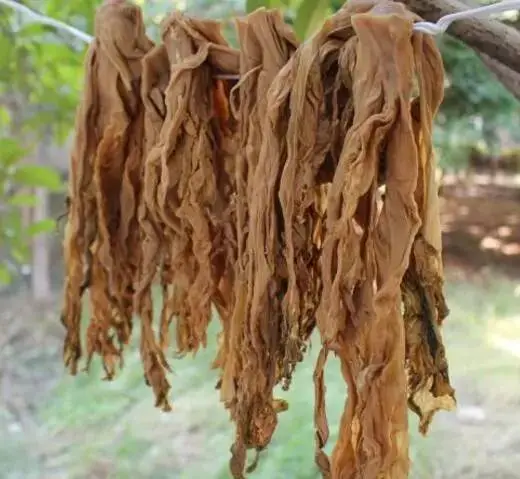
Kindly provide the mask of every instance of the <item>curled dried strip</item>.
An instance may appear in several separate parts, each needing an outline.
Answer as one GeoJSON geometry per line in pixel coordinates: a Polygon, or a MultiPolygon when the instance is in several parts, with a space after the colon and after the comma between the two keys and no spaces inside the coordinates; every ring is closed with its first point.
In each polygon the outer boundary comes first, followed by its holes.
{"type": "Polygon", "coordinates": [[[412,258],[401,288],[403,297],[406,340],[406,361],[408,380],[408,402],[410,409],[418,415],[420,420],[419,429],[425,435],[435,413],[439,410],[454,410],[455,404],[454,391],[450,384],[447,360],[440,330],[442,320],[447,315],[447,310],[442,292],[442,283],[435,260],[435,253],[420,235],[415,240],[412,258]]]}
{"type": "Polygon", "coordinates": [[[80,338],[81,294],[89,285],[92,301],[92,321],[87,348],[90,357],[93,352],[110,351],[104,358],[108,376],[113,374],[113,352],[120,349],[128,340],[131,327],[133,280],[136,274],[137,262],[128,251],[138,247],[139,239],[135,231],[141,162],[142,112],[140,97],[137,86],[141,68],[140,60],[152,46],[152,42],[146,37],[141,12],[137,7],[125,4],[105,5],[98,10],[95,23],[95,39],[87,54],[85,90],[77,113],[75,146],[71,157],[70,208],[65,243],[66,272],[65,299],[63,321],[67,329],[65,345],[65,361],[74,374],[81,354],[80,338]],[[119,348],[111,347],[112,333],[118,338],[119,348]],[[107,346],[100,347],[100,337],[107,346]]]}
{"type": "Polygon", "coordinates": [[[439,52],[431,38],[417,35],[414,39],[415,65],[418,72],[420,96],[412,104],[412,111],[415,139],[424,161],[420,164],[421,180],[415,194],[422,222],[420,231],[415,240],[409,266],[401,286],[403,298],[406,341],[406,358],[408,381],[408,405],[420,418],[419,428],[422,433],[426,433],[436,411],[441,410],[453,410],[456,404],[454,391],[450,384],[447,361],[441,333],[441,325],[448,312],[443,292],[443,278],[441,232],[438,191],[435,179],[435,160],[431,146],[432,120],[438,109],[443,97],[443,77],[442,60],[439,52]]]}
{"type": "Polygon", "coordinates": [[[227,200],[232,188],[229,177],[230,162],[226,163],[225,140],[233,134],[227,110],[226,84],[214,84],[213,75],[216,71],[235,73],[238,69],[238,52],[228,47],[215,22],[194,20],[175,12],[163,22],[163,41],[170,64],[171,76],[165,95],[167,114],[158,139],[147,160],[147,165],[158,165],[147,180],[145,197],[149,198],[149,208],[155,210],[163,226],[165,246],[172,272],[172,287],[175,291],[175,309],[183,312],[177,323],[177,346],[180,353],[195,351],[206,343],[206,329],[211,317],[211,305],[219,290],[219,284],[223,273],[219,270],[222,251],[228,251],[223,226],[227,212],[227,200]]]}
{"type": "Polygon", "coordinates": [[[283,21],[281,14],[276,11],[260,10],[237,22],[241,49],[241,80],[234,92],[238,101],[235,110],[240,125],[239,140],[239,151],[236,162],[236,182],[237,254],[234,305],[221,388],[221,397],[226,403],[236,424],[235,444],[232,449],[231,469],[234,477],[242,477],[245,469],[246,451],[249,447],[260,451],[269,443],[277,423],[277,413],[285,409],[282,403],[273,398],[273,388],[282,376],[283,346],[281,299],[286,282],[281,254],[282,232],[277,226],[276,188],[279,182],[278,162],[283,154],[283,135],[286,130],[286,112],[279,101],[270,94],[273,82],[297,47],[297,41],[293,32],[283,21]],[[271,229],[268,233],[263,229],[268,223],[271,229]]]}
{"type": "Polygon", "coordinates": [[[67,331],[64,346],[64,362],[72,374],[76,374],[78,362],[82,355],[81,340],[80,336],[83,292],[90,286],[91,257],[90,249],[96,234],[95,216],[96,212],[92,182],[94,157],[98,139],[92,124],[98,113],[95,100],[97,98],[97,82],[95,81],[97,66],[95,47],[91,45],[85,59],[85,89],[76,113],[76,133],[73,151],[71,155],[67,221],[64,238],[65,278],[64,303],[61,320],[67,331]]]}
{"type": "Polygon", "coordinates": [[[158,270],[161,266],[161,281],[163,293],[163,306],[161,314],[160,339],[161,348],[165,351],[167,342],[165,329],[171,320],[172,313],[168,308],[170,301],[168,301],[168,285],[171,279],[171,271],[164,250],[164,241],[163,226],[155,210],[153,193],[156,187],[153,183],[153,179],[157,177],[158,164],[150,159],[150,154],[157,142],[166,116],[166,109],[164,93],[169,81],[169,61],[165,46],[161,44],[153,48],[142,60],[143,68],[141,86],[141,95],[144,107],[144,133],[145,137],[142,193],[138,213],[141,252],[139,274],[136,282],[134,302],[136,311],[141,318],[142,324],[152,324],[153,316],[152,286],[158,270]]]}

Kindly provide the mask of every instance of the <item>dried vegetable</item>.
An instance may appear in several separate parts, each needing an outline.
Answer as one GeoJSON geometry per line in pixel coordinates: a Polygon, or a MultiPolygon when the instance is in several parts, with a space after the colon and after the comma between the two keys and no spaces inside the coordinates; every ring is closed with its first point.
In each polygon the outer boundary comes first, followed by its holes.
{"type": "Polygon", "coordinates": [[[420,429],[425,434],[435,411],[456,406],[441,334],[442,323],[448,313],[443,293],[442,246],[432,138],[433,119],[443,98],[444,70],[434,39],[411,29],[418,18],[402,4],[386,0],[352,0],[330,18],[315,35],[301,45],[279,11],[261,9],[236,21],[239,48],[228,45],[218,22],[195,19],[174,11],[163,21],[161,42],[156,45],[146,36],[140,10],[123,2],[101,6],[96,19],[96,37],[87,54],[85,90],[77,115],[75,147],[72,156],[68,223],[65,240],[67,275],[63,319],[67,332],[64,360],[74,374],[81,355],[81,296],[88,289],[91,306],[86,345],[88,364],[94,353],[101,355],[108,379],[113,377],[131,333],[133,316],[140,318],[140,348],[146,382],[153,388],[157,406],[169,411],[168,356],[195,353],[208,343],[208,326],[216,311],[222,326],[214,366],[219,372],[220,397],[236,426],[230,466],[234,478],[244,477],[248,448],[260,451],[269,445],[286,402],[273,396],[276,385],[289,389],[294,368],[303,360],[314,331],[322,341],[314,373],[316,462],[324,477],[359,479],[408,478],[408,407],[420,417],[420,429]],[[348,393],[331,459],[322,451],[329,437],[324,374],[326,361],[331,352],[339,358],[348,393]],[[160,297],[159,322],[154,321],[153,297],[160,297]],[[170,328],[175,330],[174,350],[169,343],[170,328]],[[161,294],[152,296],[156,283],[161,294]]]}

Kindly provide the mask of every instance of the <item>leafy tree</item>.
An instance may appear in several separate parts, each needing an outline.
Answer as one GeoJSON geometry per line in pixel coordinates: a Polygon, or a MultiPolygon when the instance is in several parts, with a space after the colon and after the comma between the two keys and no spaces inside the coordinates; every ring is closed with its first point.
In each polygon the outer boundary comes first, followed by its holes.
{"type": "Polygon", "coordinates": [[[0,263],[0,285],[8,283],[17,265],[25,261],[28,256],[28,239],[35,235],[47,232],[54,228],[54,221],[48,219],[25,225],[22,220],[22,208],[35,206],[37,200],[35,195],[30,193],[24,193],[20,187],[43,187],[53,190],[59,190],[61,186],[61,178],[57,173],[47,167],[35,164],[28,164],[22,161],[26,153],[14,139],[0,136],[0,190],[1,194],[0,207],[0,256],[6,259],[0,263]]]}
{"type": "Polygon", "coordinates": [[[465,151],[469,146],[480,143],[483,148],[493,151],[497,148],[497,131],[512,126],[518,117],[518,102],[491,73],[484,65],[476,53],[456,39],[445,35],[439,41],[447,76],[447,86],[443,103],[437,119],[437,131],[436,140],[437,146],[445,153],[440,157],[449,160],[444,162],[445,166],[464,166],[464,161],[460,157],[460,153],[465,151]]]}
{"type": "MultiPolygon", "coordinates": [[[[43,25],[28,22],[26,17],[0,5],[0,94],[2,107],[0,113],[0,283],[8,282],[17,265],[27,260],[29,253],[29,242],[32,236],[54,230],[54,221],[46,219],[30,224],[24,224],[21,210],[36,206],[35,188],[58,190],[62,188],[60,176],[54,169],[37,161],[28,162],[28,157],[35,157],[37,144],[50,140],[55,144],[63,143],[70,133],[81,84],[83,55],[86,46],[80,41],[43,25]]],[[[38,7],[42,13],[65,21],[87,31],[91,31],[93,15],[95,6],[94,2],[71,2],[65,4],[57,0],[25,2],[28,7],[38,7]]]]}

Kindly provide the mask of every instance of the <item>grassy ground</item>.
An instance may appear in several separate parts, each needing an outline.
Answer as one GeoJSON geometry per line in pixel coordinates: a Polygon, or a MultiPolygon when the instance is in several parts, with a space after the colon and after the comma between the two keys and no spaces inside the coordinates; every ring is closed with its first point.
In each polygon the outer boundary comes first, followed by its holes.
{"type": "MultiPolygon", "coordinates": [[[[187,358],[174,362],[173,388],[174,412],[166,415],[154,409],[152,393],[143,383],[140,362],[136,354],[129,356],[125,368],[116,381],[109,383],[100,381],[101,371],[94,369],[91,374],[72,378],[63,375],[60,364],[60,340],[51,340],[49,330],[42,326],[32,331],[33,345],[16,351],[16,342],[0,348],[0,369],[4,407],[0,412],[0,478],[134,478],[226,478],[232,429],[214,386],[216,374],[208,368],[214,351],[203,351],[195,359],[187,358]]],[[[502,479],[520,477],[520,322],[514,281],[483,276],[469,281],[452,271],[448,291],[452,313],[445,330],[453,382],[458,391],[459,409],[457,413],[440,414],[436,419],[429,437],[421,439],[415,432],[416,422],[412,417],[412,478],[491,478],[502,479]]],[[[311,479],[319,477],[313,463],[313,399],[312,376],[316,348],[299,368],[291,391],[283,396],[290,402],[290,410],[283,414],[272,444],[264,454],[254,477],[311,479]]],[[[332,431],[343,407],[345,388],[336,363],[331,363],[328,370],[328,408],[332,431]]]]}

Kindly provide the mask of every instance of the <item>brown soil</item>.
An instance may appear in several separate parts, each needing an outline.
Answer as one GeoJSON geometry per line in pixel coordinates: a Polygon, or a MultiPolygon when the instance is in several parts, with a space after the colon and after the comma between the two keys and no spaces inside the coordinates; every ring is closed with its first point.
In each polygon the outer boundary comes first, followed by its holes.
{"type": "Polygon", "coordinates": [[[520,188],[499,186],[491,184],[485,185],[460,184],[444,186],[442,193],[442,219],[445,263],[449,267],[470,273],[492,268],[498,272],[514,278],[520,276],[520,188]]]}

